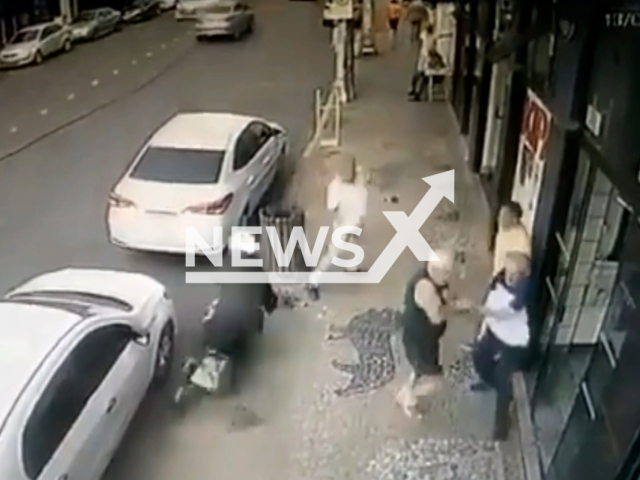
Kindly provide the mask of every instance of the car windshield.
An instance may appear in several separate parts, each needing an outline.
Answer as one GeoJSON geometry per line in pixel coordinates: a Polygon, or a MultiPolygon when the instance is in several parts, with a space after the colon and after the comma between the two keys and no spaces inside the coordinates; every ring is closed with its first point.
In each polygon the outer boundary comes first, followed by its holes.
{"type": "Polygon", "coordinates": [[[18,44],[30,42],[37,40],[39,34],[39,30],[31,29],[33,30],[25,30],[17,33],[11,42],[13,44],[18,44]]]}
{"type": "Polygon", "coordinates": [[[96,18],[97,14],[97,12],[93,11],[85,11],[87,12],[82,12],[79,16],[76,21],[76,23],[92,21],[96,18]]]}
{"type": "Polygon", "coordinates": [[[232,6],[228,5],[214,5],[207,8],[206,9],[206,13],[213,14],[228,14],[232,13],[232,6]]]}
{"type": "Polygon", "coordinates": [[[148,148],[131,172],[130,177],[139,180],[167,183],[190,184],[209,184],[218,182],[225,153],[225,151],[167,148],[148,148]]]}

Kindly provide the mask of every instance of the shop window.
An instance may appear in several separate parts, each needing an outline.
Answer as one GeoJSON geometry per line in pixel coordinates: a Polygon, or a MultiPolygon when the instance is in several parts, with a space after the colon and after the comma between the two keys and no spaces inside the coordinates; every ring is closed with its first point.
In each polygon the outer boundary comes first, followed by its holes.
{"type": "MultiPolygon", "coordinates": [[[[552,67],[552,59],[555,49],[555,40],[552,32],[540,36],[531,42],[528,48],[528,73],[529,83],[532,89],[538,93],[542,93],[546,92],[548,82],[552,67]]],[[[544,22],[544,20],[537,17],[541,14],[534,9],[533,22],[544,22]]]]}

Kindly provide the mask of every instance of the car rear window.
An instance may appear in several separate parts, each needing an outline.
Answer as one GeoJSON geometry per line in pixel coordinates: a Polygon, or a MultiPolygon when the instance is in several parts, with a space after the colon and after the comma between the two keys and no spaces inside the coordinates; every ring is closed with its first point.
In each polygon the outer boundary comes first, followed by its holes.
{"type": "Polygon", "coordinates": [[[166,148],[149,148],[143,155],[131,172],[130,177],[139,180],[167,183],[199,184],[218,183],[225,152],[221,151],[166,148]]]}
{"type": "Polygon", "coordinates": [[[228,14],[232,13],[232,7],[229,5],[212,5],[214,6],[207,7],[205,11],[210,14],[228,14]]]}

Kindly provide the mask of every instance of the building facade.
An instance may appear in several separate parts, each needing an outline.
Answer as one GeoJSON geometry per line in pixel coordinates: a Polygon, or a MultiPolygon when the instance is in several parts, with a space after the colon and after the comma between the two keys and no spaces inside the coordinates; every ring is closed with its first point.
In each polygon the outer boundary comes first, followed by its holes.
{"type": "Polygon", "coordinates": [[[469,146],[469,166],[481,177],[490,204],[495,207],[509,198],[518,201],[523,208],[525,225],[532,236],[534,300],[531,314],[533,331],[532,354],[526,378],[542,473],[547,480],[634,480],[640,478],[640,405],[636,399],[640,389],[640,181],[640,66],[636,52],[640,50],[640,4],[636,2],[559,0],[553,4],[521,1],[508,5],[498,1],[493,10],[481,5],[458,8],[476,17],[464,20],[474,28],[470,40],[459,41],[457,66],[462,73],[452,103],[469,146]],[[470,44],[475,58],[469,60],[470,44]]]}

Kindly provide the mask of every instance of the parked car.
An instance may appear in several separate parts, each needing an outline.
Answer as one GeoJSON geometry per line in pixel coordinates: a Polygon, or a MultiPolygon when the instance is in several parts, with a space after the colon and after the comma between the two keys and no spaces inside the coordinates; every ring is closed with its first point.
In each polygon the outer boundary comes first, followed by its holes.
{"type": "Polygon", "coordinates": [[[159,15],[161,11],[161,5],[160,0],[135,0],[131,6],[125,10],[122,16],[123,21],[129,23],[133,23],[148,20],[159,15]]]}
{"type": "Polygon", "coordinates": [[[161,9],[164,11],[170,10],[175,8],[177,3],[177,0],[161,0],[161,9]]]}
{"type": "Polygon", "coordinates": [[[96,479],[101,478],[139,405],[152,384],[165,382],[170,374],[177,330],[173,303],[162,284],[142,274],[102,270],[70,268],[38,276],[9,293],[0,303],[0,321],[4,348],[0,349],[0,467],[3,479],[19,480],[38,479],[96,479]]]}
{"type": "Polygon", "coordinates": [[[200,9],[216,4],[218,0],[178,0],[176,5],[175,12],[175,18],[178,20],[193,20],[197,19],[198,13],[200,9]]]}
{"type": "Polygon", "coordinates": [[[79,41],[92,40],[108,34],[112,33],[117,29],[122,17],[121,13],[111,8],[102,8],[100,9],[88,10],[81,13],[71,25],[71,32],[73,41],[79,41]]]}
{"type": "Polygon", "coordinates": [[[285,130],[279,125],[259,118],[234,114],[204,113],[178,113],[157,130],[145,144],[110,195],[107,216],[108,235],[111,243],[129,249],[174,253],[185,253],[185,227],[194,227],[216,252],[221,252],[227,244],[232,227],[241,224],[244,215],[252,215],[271,190],[279,168],[281,158],[288,150],[288,139],[285,130]],[[223,227],[223,239],[215,238],[214,227],[223,227]]]}
{"type": "Polygon", "coordinates": [[[237,40],[253,30],[254,24],[254,13],[248,5],[237,1],[232,1],[224,0],[212,5],[199,10],[195,29],[198,40],[203,40],[215,36],[232,36],[237,40]]]}
{"type": "Polygon", "coordinates": [[[72,47],[71,35],[69,29],[58,23],[52,22],[27,27],[19,31],[8,44],[0,52],[0,66],[7,67],[16,67],[31,64],[39,64],[43,62],[45,58],[61,51],[69,51],[72,47]]]}

